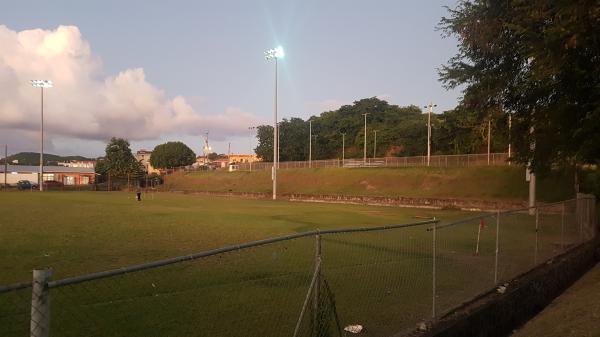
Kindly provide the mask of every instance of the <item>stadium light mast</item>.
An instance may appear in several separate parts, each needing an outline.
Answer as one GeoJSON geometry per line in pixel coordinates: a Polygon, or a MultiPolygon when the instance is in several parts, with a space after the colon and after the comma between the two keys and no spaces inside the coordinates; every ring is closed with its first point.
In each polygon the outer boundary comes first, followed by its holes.
{"type": "Polygon", "coordinates": [[[273,125],[274,129],[274,141],[272,174],[273,188],[272,186],[273,196],[273,200],[276,200],[277,173],[278,159],[278,119],[277,115],[278,111],[278,59],[283,58],[285,54],[283,48],[280,46],[276,47],[276,48],[268,50],[264,53],[266,60],[274,60],[275,68],[274,103],[274,121],[273,125]]]}
{"type": "Polygon", "coordinates": [[[433,107],[437,107],[437,104],[431,103],[430,104],[423,107],[428,108],[428,122],[427,126],[428,130],[427,151],[427,166],[430,166],[431,148],[431,138],[432,134],[431,129],[431,115],[433,112],[433,107]]]}
{"type": "Polygon", "coordinates": [[[367,115],[370,113],[365,113],[363,114],[364,118],[364,154],[363,163],[365,167],[366,165],[366,156],[367,138],[367,115]]]}
{"type": "Polygon", "coordinates": [[[39,178],[38,182],[39,184],[39,191],[43,191],[43,159],[44,137],[44,88],[50,88],[54,86],[51,80],[31,80],[30,82],[32,87],[41,89],[41,113],[40,136],[40,157],[39,178]]]}

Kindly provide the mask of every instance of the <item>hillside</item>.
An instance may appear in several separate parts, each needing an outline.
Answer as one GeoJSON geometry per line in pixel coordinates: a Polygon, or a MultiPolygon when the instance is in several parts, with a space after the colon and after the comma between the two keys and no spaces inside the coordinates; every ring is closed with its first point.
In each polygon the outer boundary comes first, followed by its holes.
{"type": "MultiPolygon", "coordinates": [[[[524,168],[518,167],[437,168],[422,168],[415,168],[325,169],[288,169],[278,171],[278,192],[284,194],[291,193],[341,195],[422,197],[500,200],[526,200],[528,193],[528,184],[525,180],[524,168]]],[[[270,192],[272,185],[270,171],[240,172],[206,171],[183,174],[179,173],[166,177],[166,187],[172,190],[230,192],[270,192]]],[[[540,201],[554,201],[572,196],[572,185],[569,180],[558,176],[552,176],[544,179],[538,179],[538,197],[540,201]]]]}
{"type": "MultiPolygon", "coordinates": [[[[8,156],[8,164],[29,165],[39,165],[39,153],[35,152],[21,152],[16,154],[8,156]],[[17,159],[18,163],[12,163],[17,159]]],[[[63,156],[52,154],[48,154],[44,153],[44,164],[52,166],[57,164],[58,162],[76,160],[80,161],[95,160],[92,158],[88,158],[81,156],[63,156]]],[[[0,159],[0,164],[4,164],[4,159],[0,159]]]]}

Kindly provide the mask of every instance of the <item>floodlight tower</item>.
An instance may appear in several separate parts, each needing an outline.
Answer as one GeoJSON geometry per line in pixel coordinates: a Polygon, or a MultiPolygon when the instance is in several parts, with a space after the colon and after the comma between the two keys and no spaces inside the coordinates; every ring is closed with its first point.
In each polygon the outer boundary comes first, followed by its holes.
{"type": "Polygon", "coordinates": [[[428,130],[427,151],[427,166],[430,166],[431,148],[431,134],[432,136],[431,127],[431,115],[433,112],[433,108],[438,106],[436,105],[438,104],[431,103],[423,107],[428,108],[428,125],[427,123],[428,130]]]}
{"type": "Polygon", "coordinates": [[[282,47],[279,46],[275,48],[268,50],[264,53],[266,60],[274,60],[275,68],[274,103],[274,121],[273,125],[274,129],[273,152],[273,160],[272,173],[273,189],[272,187],[273,195],[273,200],[276,200],[276,188],[277,182],[276,178],[278,162],[278,119],[277,115],[278,111],[278,59],[282,59],[285,55],[282,47]]]}
{"type": "Polygon", "coordinates": [[[44,119],[44,88],[50,88],[54,86],[51,80],[31,80],[30,82],[32,87],[41,89],[41,113],[40,136],[40,161],[39,174],[39,178],[38,182],[40,191],[43,191],[43,157],[44,135],[44,129],[43,125],[44,119]]]}
{"type": "Polygon", "coordinates": [[[211,152],[212,149],[209,144],[208,138],[209,132],[207,131],[205,132],[205,136],[204,143],[203,152],[205,156],[204,163],[207,164],[208,162],[208,156],[211,152]]]}

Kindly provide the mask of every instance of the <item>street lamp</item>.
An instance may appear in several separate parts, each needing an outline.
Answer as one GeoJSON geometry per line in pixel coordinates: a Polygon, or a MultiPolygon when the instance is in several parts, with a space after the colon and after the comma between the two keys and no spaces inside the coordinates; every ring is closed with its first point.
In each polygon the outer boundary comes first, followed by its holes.
{"type": "Polygon", "coordinates": [[[274,60],[275,68],[274,103],[274,121],[273,125],[274,129],[274,144],[272,173],[273,189],[273,200],[276,200],[276,177],[278,161],[278,120],[277,115],[278,103],[277,99],[278,89],[278,59],[282,58],[285,56],[283,48],[280,45],[279,47],[265,51],[265,60],[274,60]]]}
{"type": "Polygon", "coordinates": [[[431,146],[431,115],[433,112],[433,107],[437,107],[437,104],[431,103],[427,105],[423,107],[430,109],[428,111],[428,130],[427,151],[427,166],[430,166],[431,146]]]}
{"type": "Polygon", "coordinates": [[[50,88],[54,86],[51,80],[31,80],[30,82],[32,87],[41,89],[41,119],[40,132],[41,136],[40,137],[40,156],[39,179],[39,190],[43,192],[43,150],[44,142],[43,138],[44,133],[43,124],[44,119],[43,117],[44,105],[43,101],[44,93],[44,88],[50,88]]]}

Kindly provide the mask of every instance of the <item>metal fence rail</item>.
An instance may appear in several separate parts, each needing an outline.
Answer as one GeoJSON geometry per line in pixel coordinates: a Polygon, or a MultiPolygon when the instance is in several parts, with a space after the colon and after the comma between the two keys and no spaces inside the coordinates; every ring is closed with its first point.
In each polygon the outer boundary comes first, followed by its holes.
{"type": "Polygon", "coordinates": [[[226,336],[344,336],[344,330],[363,326],[363,336],[385,336],[412,330],[420,322],[438,318],[459,305],[595,237],[597,230],[594,197],[581,195],[576,199],[524,209],[490,213],[446,223],[433,219],[405,224],[306,232],[230,246],[175,258],[59,280],[51,280],[51,269],[34,270],[33,282],[0,286],[0,336],[36,336],[163,336],[167,335],[226,336]]]}

